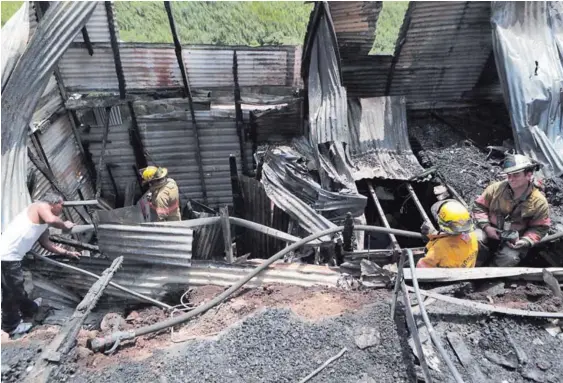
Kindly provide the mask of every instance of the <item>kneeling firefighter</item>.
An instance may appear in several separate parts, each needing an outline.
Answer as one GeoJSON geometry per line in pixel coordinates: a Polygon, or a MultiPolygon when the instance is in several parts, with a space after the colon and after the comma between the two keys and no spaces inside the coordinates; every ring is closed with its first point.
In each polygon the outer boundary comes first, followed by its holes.
{"type": "Polygon", "coordinates": [[[426,256],[418,261],[417,267],[424,268],[432,267],[453,268],[471,268],[475,266],[479,247],[477,234],[475,233],[470,213],[462,204],[455,200],[451,199],[436,202],[431,208],[431,212],[438,223],[440,228],[439,232],[430,232],[428,225],[423,224],[421,231],[430,238],[426,248],[426,256]]]}
{"type": "Polygon", "coordinates": [[[156,214],[158,221],[180,221],[181,219],[178,187],[175,181],[171,178],[167,177],[168,171],[166,168],[153,166],[149,166],[141,170],[141,175],[144,183],[148,183],[151,194],[149,200],[150,207],[156,214]]]}

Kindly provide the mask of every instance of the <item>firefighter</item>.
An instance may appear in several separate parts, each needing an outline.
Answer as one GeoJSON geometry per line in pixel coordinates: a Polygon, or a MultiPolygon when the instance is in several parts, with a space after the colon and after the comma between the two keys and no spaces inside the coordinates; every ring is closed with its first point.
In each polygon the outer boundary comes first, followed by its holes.
{"type": "Polygon", "coordinates": [[[179,198],[179,191],[176,182],[171,178],[167,177],[168,171],[166,168],[153,166],[149,166],[141,171],[142,178],[144,182],[149,184],[150,194],[149,202],[151,210],[155,212],[159,222],[164,221],[181,221],[179,198]]]}
{"type": "Polygon", "coordinates": [[[436,202],[431,208],[432,213],[439,225],[440,232],[430,232],[430,228],[427,224],[423,224],[422,229],[423,234],[427,235],[430,240],[426,246],[426,255],[418,261],[417,267],[422,268],[438,267],[445,268],[470,268],[475,266],[479,247],[477,238],[470,213],[462,204],[455,200],[451,199],[436,202]]]}
{"type": "Polygon", "coordinates": [[[547,234],[550,226],[549,209],[548,203],[544,195],[535,185],[533,181],[534,171],[538,169],[538,164],[534,163],[527,157],[523,155],[507,155],[503,167],[503,173],[507,176],[506,180],[489,185],[476,200],[473,215],[479,229],[478,234],[483,250],[488,251],[486,244],[497,249],[493,254],[492,265],[499,267],[517,266],[531,247],[547,234]]]}

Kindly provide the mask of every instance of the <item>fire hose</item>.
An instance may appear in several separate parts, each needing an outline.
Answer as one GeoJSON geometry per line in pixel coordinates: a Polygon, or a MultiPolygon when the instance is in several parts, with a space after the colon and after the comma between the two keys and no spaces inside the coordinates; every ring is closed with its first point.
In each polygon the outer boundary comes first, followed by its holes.
{"type": "MultiPolygon", "coordinates": [[[[187,321],[192,318],[205,312],[222,302],[265,269],[288,253],[318,238],[339,232],[343,230],[344,226],[338,226],[315,233],[286,247],[271,257],[247,275],[210,301],[182,315],[148,326],[143,327],[135,330],[114,332],[108,336],[92,339],[88,341],[87,346],[92,350],[96,352],[108,349],[114,350],[124,341],[130,340],[134,338],[165,329],[169,327],[178,325],[187,321]]],[[[375,226],[361,225],[356,225],[353,230],[360,230],[372,232],[376,232],[421,239],[425,238],[422,234],[415,232],[393,229],[375,226]]]]}

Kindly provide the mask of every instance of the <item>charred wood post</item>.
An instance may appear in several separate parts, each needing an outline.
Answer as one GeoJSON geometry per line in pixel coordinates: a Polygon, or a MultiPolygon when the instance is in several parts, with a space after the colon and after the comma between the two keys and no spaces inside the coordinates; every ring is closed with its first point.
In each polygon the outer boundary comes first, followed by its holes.
{"type": "Polygon", "coordinates": [[[90,56],[93,56],[94,52],[93,51],[93,47],[89,37],[89,35],[86,27],[83,27],[81,31],[83,38],[85,44],[87,49],[90,56]]]}
{"type": "Polygon", "coordinates": [[[124,74],[121,60],[120,55],[115,25],[112,2],[110,1],[104,1],[108,21],[110,38],[111,45],[114,58],[114,62],[119,86],[120,98],[123,99],[126,97],[126,86],[124,74]]]}
{"type": "Polygon", "coordinates": [[[240,88],[238,78],[238,67],[237,54],[236,49],[233,54],[233,64],[232,71],[233,69],[234,92],[234,97],[236,117],[236,126],[237,134],[239,138],[239,144],[241,156],[242,170],[243,174],[248,174],[248,165],[246,159],[245,153],[246,141],[246,134],[244,126],[243,115],[241,105],[241,99],[240,88]]]}
{"type": "Polygon", "coordinates": [[[103,176],[104,163],[104,159],[107,143],[109,132],[109,126],[111,107],[105,107],[106,114],[106,118],[104,123],[102,145],[99,162],[97,173],[96,182],[96,190],[95,199],[99,199],[101,195],[103,176]]]}
{"type": "Polygon", "coordinates": [[[187,97],[189,102],[189,106],[194,133],[194,137],[196,144],[195,158],[198,165],[200,181],[202,188],[203,199],[205,204],[208,205],[207,191],[203,167],[199,136],[196,118],[194,108],[193,99],[188,76],[182,55],[182,48],[178,37],[170,2],[165,0],[164,4],[168,18],[174,43],[176,56],[181,74],[184,87],[184,97],[187,97]]]}
{"type": "Polygon", "coordinates": [[[95,306],[117,270],[121,265],[123,261],[123,257],[119,257],[114,260],[109,268],[105,270],[99,280],[94,283],[84,298],[78,305],[71,318],[65,324],[57,335],[41,355],[26,378],[26,382],[50,382],[52,378],[51,376],[61,360],[66,357],[74,346],[78,334],[86,318],[95,306]]]}
{"type": "Polygon", "coordinates": [[[232,248],[232,242],[229,217],[228,208],[226,206],[220,209],[221,222],[224,240],[225,248],[226,259],[228,263],[234,263],[234,258],[232,248]]]}
{"type": "Polygon", "coordinates": [[[354,221],[351,212],[347,212],[344,223],[343,238],[343,250],[347,252],[353,251],[353,245],[355,240],[354,235],[354,221]]]}
{"type": "MultiPolygon", "coordinates": [[[[129,130],[129,135],[130,143],[133,149],[135,160],[136,166],[140,169],[147,167],[148,164],[146,159],[144,146],[141,138],[138,126],[136,115],[132,101],[128,101],[128,106],[131,118],[131,124],[129,130]]],[[[141,191],[144,191],[142,187],[141,186],[141,191]]]]}
{"type": "Polygon", "coordinates": [[[119,165],[107,163],[106,166],[107,171],[114,190],[115,195],[116,205],[117,207],[117,200],[118,202],[120,197],[119,194],[118,187],[114,175],[113,177],[112,169],[119,166],[119,165]]]}
{"type": "MultiPolygon", "coordinates": [[[[233,204],[234,216],[240,218],[244,218],[244,203],[243,194],[239,178],[235,155],[231,154],[229,158],[230,170],[231,184],[233,199],[233,204]]],[[[236,226],[234,228],[234,236],[236,240],[246,231],[243,228],[236,226]]],[[[242,254],[242,241],[237,241],[238,254],[242,254]]]]}
{"type": "Polygon", "coordinates": [[[64,238],[57,235],[51,235],[49,238],[52,242],[66,245],[71,246],[76,248],[99,252],[99,248],[98,246],[85,243],[67,238],[64,238]]]}

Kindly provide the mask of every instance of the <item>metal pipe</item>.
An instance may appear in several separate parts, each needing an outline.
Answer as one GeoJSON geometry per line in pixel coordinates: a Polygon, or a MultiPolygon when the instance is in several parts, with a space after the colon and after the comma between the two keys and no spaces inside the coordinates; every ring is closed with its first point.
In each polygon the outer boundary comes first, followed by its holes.
{"type": "MultiPolygon", "coordinates": [[[[63,263],[54,260],[43,256],[33,251],[28,252],[35,256],[35,258],[59,267],[65,268],[71,270],[84,274],[96,279],[100,279],[100,276],[85,270],[63,263]]],[[[114,282],[110,282],[109,284],[117,289],[148,302],[160,307],[171,310],[174,308],[164,303],[141,294],[131,290],[118,284],[114,282]]]]}
{"type": "Polygon", "coordinates": [[[406,183],[407,188],[411,197],[417,208],[422,217],[424,222],[425,222],[430,226],[434,232],[436,229],[433,224],[423,207],[411,184],[410,183],[406,183]]]}
{"type": "MultiPolygon", "coordinates": [[[[390,226],[385,216],[385,214],[379,201],[375,191],[371,182],[367,180],[367,184],[371,195],[381,220],[383,224],[386,228],[390,228],[390,226]]],[[[400,250],[400,248],[398,242],[396,238],[393,234],[389,234],[389,237],[392,243],[393,247],[396,251],[400,250]]]]}
{"type": "Polygon", "coordinates": [[[259,232],[273,237],[284,241],[293,243],[298,242],[301,238],[292,235],[270,227],[250,221],[235,217],[230,216],[229,219],[232,224],[257,231],[259,232]]]}
{"type": "Polygon", "coordinates": [[[99,204],[98,200],[94,199],[96,200],[87,200],[69,201],[65,201],[63,202],[63,206],[95,206],[99,204]]]}
{"type": "Polygon", "coordinates": [[[421,294],[420,294],[418,282],[416,276],[415,266],[413,254],[410,249],[406,249],[407,254],[412,277],[412,281],[416,296],[420,309],[421,314],[430,336],[439,353],[449,369],[457,383],[464,383],[463,379],[455,366],[446,353],[431,323],[425,308],[424,302],[421,294]]]}
{"type": "Polygon", "coordinates": [[[99,251],[99,247],[95,245],[89,244],[67,238],[59,237],[61,236],[52,235],[48,238],[52,241],[51,242],[64,244],[70,246],[83,249],[100,252],[99,251]]]}
{"type": "MultiPolygon", "coordinates": [[[[88,342],[88,347],[95,351],[99,351],[111,345],[118,344],[125,340],[128,340],[173,326],[180,324],[212,308],[226,299],[249,281],[276,261],[280,259],[288,253],[297,249],[315,239],[341,231],[344,226],[337,226],[313,234],[281,250],[267,260],[228,289],[207,303],[196,308],[185,314],[164,321],[153,325],[134,330],[118,332],[112,334],[107,337],[96,338],[88,342]]],[[[355,229],[375,232],[388,233],[410,237],[421,237],[423,236],[419,233],[374,226],[360,225],[355,229]]]]}

